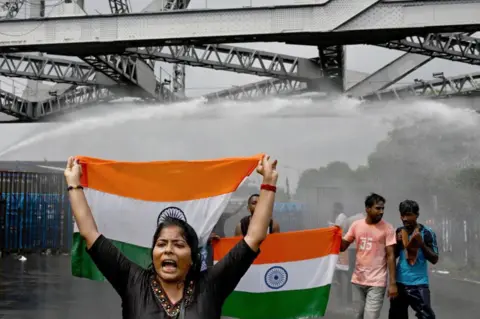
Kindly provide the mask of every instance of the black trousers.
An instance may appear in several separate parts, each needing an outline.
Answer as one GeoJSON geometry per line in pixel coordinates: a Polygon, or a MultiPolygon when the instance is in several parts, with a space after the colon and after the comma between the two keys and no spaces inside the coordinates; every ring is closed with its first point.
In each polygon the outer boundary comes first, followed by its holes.
{"type": "Polygon", "coordinates": [[[398,296],[390,301],[389,319],[408,319],[408,308],[409,306],[415,311],[417,319],[435,319],[435,315],[431,307],[430,292],[428,285],[409,286],[397,283],[398,291],[398,296]]]}

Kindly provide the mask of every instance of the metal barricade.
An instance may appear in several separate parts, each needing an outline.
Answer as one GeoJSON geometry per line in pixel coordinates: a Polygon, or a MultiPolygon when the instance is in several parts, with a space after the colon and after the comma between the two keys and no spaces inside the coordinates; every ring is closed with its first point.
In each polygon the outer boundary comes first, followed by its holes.
{"type": "Polygon", "coordinates": [[[68,251],[71,246],[72,222],[64,178],[59,174],[34,173],[18,172],[0,172],[0,190],[3,206],[0,212],[0,250],[4,252],[37,252],[49,249],[57,251],[68,251]]]}

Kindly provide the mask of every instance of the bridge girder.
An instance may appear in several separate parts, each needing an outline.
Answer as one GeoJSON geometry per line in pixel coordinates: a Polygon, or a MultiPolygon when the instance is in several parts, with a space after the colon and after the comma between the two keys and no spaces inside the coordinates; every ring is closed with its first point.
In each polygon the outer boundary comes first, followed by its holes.
{"type": "MultiPolygon", "coordinates": [[[[162,98],[161,92],[158,88],[161,86],[155,77],[153,64],[149,61],[148,62],[138,58],[130,58],[115,54],[100,55],[98,54],[91,54],[87,55],[82,55],[81,59],[95,69],[118,83],[122,90],[133,96],[137,96],[147,100],[149,99],[158,100],[162,98]]],[[[130,13],[128,0],[109,0],[109,4],[112,14],[123,15],[130,13]]]]}
{"type": "MultiPolygon", "coordinates": [[[[423,98],[447,98],[453,96],[469,95],[475,93],[480,93],[480,72],[450,77],[439,78],[428,81],[424,80],[418,80],[413,84],[397,88],[393,88],[373,93],[359,97],[359,99],[369,101],[382,101],[399,100],[422,97],[423,98]]],[[[233,100],[259,98],[264,98],[270,96],[284,96],[303,93],[309,91],[307,84],[303,82],[284,79],[269,79],[241,86],[237,86],[217,92],[204,95],[203,97],[209,101],[214,102],[222,99],[233,100]]]]}
{"type": "Polygon", "coordinates": [[[78,108],[97,103],[101,101],[107,102],[116,98],[108,89],[97,86],[91,86],[89,87],[78,87],[67,91],[63,94],[58,96],[54,96],[50,99],[38,102],[31,102],[25,99],[21,98],[10,92],[0,89],[0,110],[1,112],[26,121],[38,120],[48,116],[58,114],[78,108]]]}
{"type": "MultiPolygon", "coordinates": [[[[320,58],[308,59],[299,59],[291,65],[297,64],[297,71],[286,70],[284,61],[278,61],[278,55],[270,61],[260,54],[260,59],[256,58],[257,53],[253,53],[253,60],[260,61],[268,61],[271,65],[261,64],[254,66],[252,55],[241,51],[246,49],[231,47],[229,53],[222,49],[222,45],[185,45],[173,47],[127,49],[124,54],[102,55],[103,61],[98,63],[98,59],[94,59],[89,62],[121,84],[131,84],[129,78],[133,78],[137,70],[139,61],[145,61],[147,66],[152,67],[154,61],[180,62],[184,65],[202,66],[220,70],[228,70],[240,73],[246,73],[267,76],[274,76],[280,80],[284,79],[289,81],[283,81],[284,87],[296,88],[296,85],[286,85],[295,82],[306,81],[310,86],[324,76],[334,81],[343,89],[343,84],[338,82],[343,76],[343,49],[341,45],[327,45],[319,49],[320,58]],[[298,60],[311,66],[316,62],[322,66],[315,69],[314,74],[307,74],[298,71],[298,60]],[[336,52],[332,59],[328,58],[326,53],[336,52]],[[107,65],[108,69],[102,69],[99,64],[107,65]],[[203,50],[203,55],[198,54],[198,50],[203,50]],[[166,54],[162,50],[170,51],[170,55],[166,54]],[[238,62],[231,63],[236,57],[238,62]],[[117,76],[121,70],[123,76],[117,76]],[[220,58],[222,54],[226,56],[224,59],[220,58]]],[[[480,64],[480,46],[477,39],[461,34],[429,34],[425,36],[416,35],[402,40],[396,40],[385,43],[375,44],[382,47],[398,49],[407,52],[474,64],[480,64]]],[[[376,9],[389,10],[395,7],[394,1],[360,0],[340,14],[345,23],[336,21],[336,29],[343,30],[355,29],[361,24],[368,20],[368,16],[374,15],[376,9]]],[[[64,83],[65,79],[74,80],[73,74],[79,78],[86,77],[71,67],[71,71],[57,74],[58,82],[64,83]]],[[[111,8],[120,13],[129,13],[128,6],[122,7],[123,0],[109,0],[111,8]]],[[[415,6],[420,10],[436,4],[436,0],[427,2],[423,1],[416,2],[415,6]]],[[[83,84],[95,85],[99,74],[90,74],[83,84]]],[[[473,8],[475,4],[475,0],[463,0],[458,4],[465,10],[469,4],[473,8]]],[[[268,80],[265,85],[276,88],[281,86],[282,81],[276,80],[268,80]]],[[[180,3],[184,3],[189,1],[181,0],[167,0],[172,9],[180,3]]],[[[327,10],[332,3],[338,4],[345,0],[333,0],[323,6],[327,10]]],[[[36,76],[54,78],[51,74],[40,74],[37,69],[36,76]]],[[[12,77],[14,73],[9,67],[5,75],[12,77]]],[[[314,43],[303,43],[303,38],[298,36],[298,44],[302,43],[311,45],[314,43]]],[[[27,72],[20,72],[20,76],[29,78],[27,72]]],[[[272,89],[272,92],[284,91],[272,89]]],[[[254,83],[253,87],[260,87],[254,83]]],[[[79,85],[83,82],[75,82],[79,85]]]]}
{"type": "Polygon", "coordinates": [[[59,58],[53,58],[46,56],[15,54],[0,54],[0,75],[10,77],[24,78],[33,80],[48,81],[59,83],[68,83],[78,85],[113,85],[117,82],[105,78],[97,77],[97,73],[94,68],[85,63],[59,58]]]}
{"type": "Polygon", "coordinates": [[[428,81],[417,79],[414,84],[380,91],[367,95],[361,97],[361,99],[370,101],[381,100],[400,100],[418,97],[433,98],[444,98],[452,96],[467,95],[471,94],[475,92],[480,92],[480,72],[467,74],[451,77],[443,77],[443,76],[428,81]]]}
{"type": "Polygon", "coordinates": [[[0,21],[0,52],[26,52],[37,51],[62,54],[62,50],[91,52],[101,50],[101,54],[118,53],[119,48],[138,46],[258,42],[282,42],[292,44],[318,45],[319,41],[324,45],[375,44],[387,42],[421,34],[453,32],[474,32],[480,30],[480,22],[476,13],[480,11],[480,0],[445,1],[441,0],[416,1],[330,0],[325,3],[251,8],[183,10],[157,13],[136,13],[120,15],[78,16],[43,19],[39,26],[38,20],[8,21],[0,21]]]}
{"type": "Polygon", "coordinates": [[[377,44],[377,46],[398,50],[406,52],[425,55],[437,58],[445,59],[453,61],[462,62],[474,65],[480,65],[480,39],[463,33],[454,33],[440,34],[430,33],[423,36],[410,36],[404,39],[391,41],[383,44],[377,44]]]}
{"type": "MultiPolygon", "coordinates": [[[[318,58],[308,59],[282,54],[238,47],[225,45],[197,45],[195,46],[178,46],[156,47],[130,48],[125,51],[126,55],[138,56],[148,61],[157,61],[173,63],[182,63],[187,65],[248,74],[280,78],[287,78],[306,81],[323,77],[322,68],[317,66],[315,60],[318,58]]],[[[88,65],[77,62],[50,57],[46,58],[28,55],[12,54],[2,54],[0,62],[0,75],[46,80],[62,83],[77,83],[83,85],[93,85],[98,84],[109,85],[114,83],[94,82],[95,76],[88,65]],[[70,68],[79,70],[72,71],[75,76],[66,77],[70,68]],[[91,74],[92,78],[85,80],[82,74],[91,74]]],[[[435,42],[437,46],[423,45],[421,50],[417,50],[417,44],[409,41],[402,41],[405,51],[430,57],[434,56],[438,58],[480,65],[480,40],[476,38],[459,34],[441,35],[432,34],[425,37],[431,39],[443,39],[445,43],[435,42]],[[461,47],[453,44],[459,42],[463,43],[461,47]],[[442,53],[438,53],[440,49],[442,53]]]]}
{"type": "Polygon", "coordinates": [[[324,77],[322,72],[313,60],[288,55],[227,45],[187,45],[185,46],[168,46],[152,47],[130,48],[125,50],[125,54],[137,56],[147,59],[164,62],[175,63],[179,63],[196,67],[201,67],[247,74],[280,78],[289,78],[299,80],[309,80],[324,77]]]}
{"type": "Polygon", "coordinates": [[[267,79],[257,82],[256,82],[241,86],[237,86],[217,92],[204,95],[202,96],[209,102],[213,102],[221,100],[236,100],[257,99],[275,95],[287,95],[295,92],[299,92],[303,90],[307,90],[307,86],[305,82],[288,79],[267,79]]]}

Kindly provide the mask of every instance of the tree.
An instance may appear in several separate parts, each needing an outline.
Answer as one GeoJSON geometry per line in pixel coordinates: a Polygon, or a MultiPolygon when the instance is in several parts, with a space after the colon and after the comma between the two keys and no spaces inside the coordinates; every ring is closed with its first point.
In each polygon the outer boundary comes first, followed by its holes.
{"type": "Polygon", "coordinates": [[[368,158],[368,164],[353,170],[345,163],[339,162],[333,162],[318,169],[310,169],[303,172],[299,180],[298,190],[320,186],[337,185],[351,189],[360,189],[361,192],[380,191],[389,201],[398,202],[406,198],[415,199],[421,203],[422,210],[431,214],[434,208],[433,197],[438,198],[439,204],[444,210],[444,214],[451,210],[457,213],[466,211],[466,203],[472,204],[480,191],[480,169],[467,167],[473,163],[480,163],[479,134],[462,126],[446,125],[441,125],[434,121],[418,121],[413,125],[405,126],[391,131],[385,140],[380,142],[368,158]]]}

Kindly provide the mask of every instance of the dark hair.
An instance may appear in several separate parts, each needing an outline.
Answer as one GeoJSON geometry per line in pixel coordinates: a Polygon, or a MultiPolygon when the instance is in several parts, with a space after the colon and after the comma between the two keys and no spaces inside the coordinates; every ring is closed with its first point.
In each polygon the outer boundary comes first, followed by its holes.
{"type": "Polygon", "coordinates": [[[416,215],[417,216],[419,216],[419,206],[417,202],[413,200],[403,200],[399,205],[399,211],[401,215],[402,216],[408,213],[412,213],[416,215]]]}
{"type": "Polygon", "coordinates": [[[370,208],[374,205],[381,202],[384,203],[386,203],[386,201],[384,197],[380,195],[375,193],[372,193],[366,197],[365,202],[365,206],[366,208],[370,208]]]}
{"type": "Polygon", "coordinates": [[[155,232],[153,238],[151,253],[152,263],[150,266],[151,271],[156,274],[155,268],[153,264],[153,251],[157,241],[160,235],[162,230],[167,227],[173,226],[177,226],[182,230],[183,236],[191,250],[192,265],[186,277],[186,282],[193,280],[195,281],[199,278],[201,270],[201,257],[198,237],[195,230],[186,222],[180,219],[171,217],[167,217],[160,223],[159,223],[155,232]]]}
{"type": "Polygon", "coordinates": [[[255,193],[255,194],[250,195],[250,197],[249,197],[247,202],[250,206],[251,200],[255,197],[259,197],[260,195],[255,193]]]}

